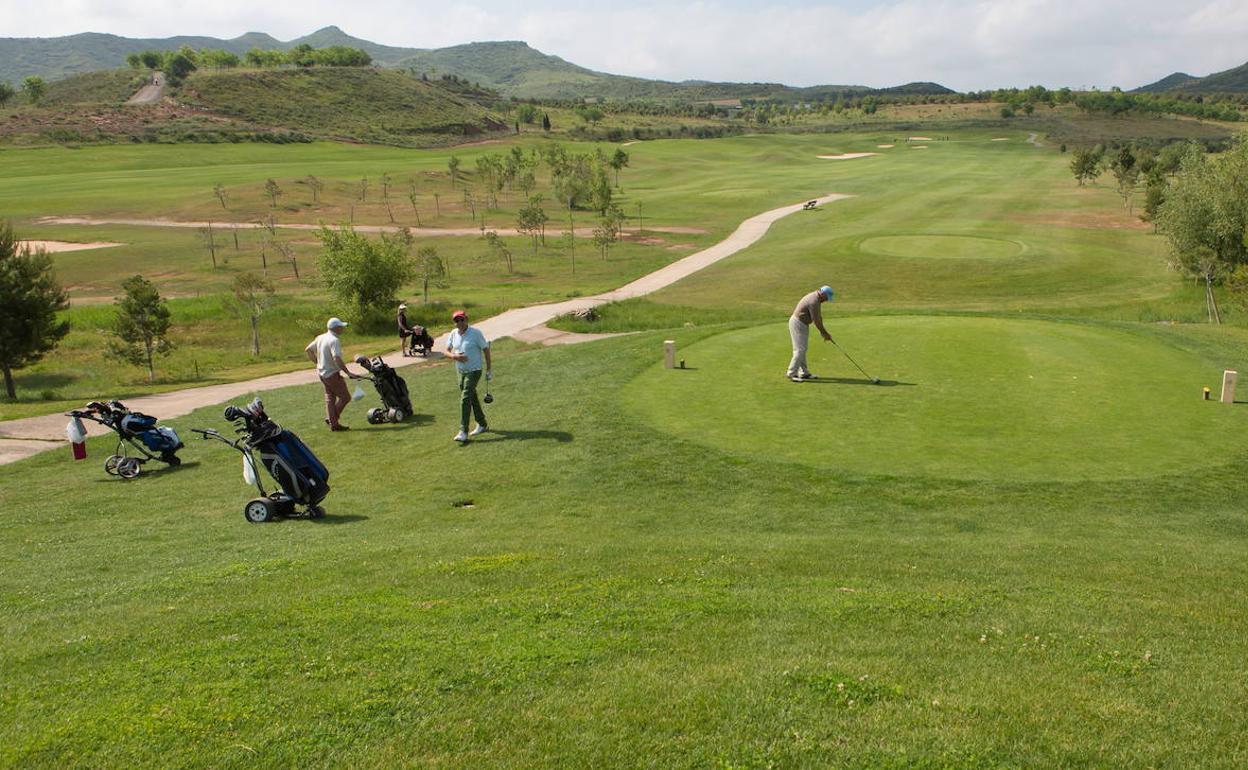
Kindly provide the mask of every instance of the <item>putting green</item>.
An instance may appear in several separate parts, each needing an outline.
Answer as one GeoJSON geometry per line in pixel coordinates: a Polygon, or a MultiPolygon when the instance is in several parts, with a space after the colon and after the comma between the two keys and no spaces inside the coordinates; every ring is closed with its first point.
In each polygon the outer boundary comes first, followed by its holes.
{"type": "Polygon", "coordinates": [[[1205,471],[1243,453],[1242,438],[1248,425],[1248,407],[1200,401],[1200,386],[1218,384],[1220,369],[1199,357],[1172,347],[1148,333],[1052,322],[990,318],[898,316],[832,320],[828,326],[836,339],[881,385],[870,384],[835,347],[812,336],[809,365],[823,379],[797,384],[782,377],[791,353],[786,324],[722,334],[679,351],[691,369],[670,371],[656,364],[627,385],[623,395],[628,408],[662,431],[727,452],[802,463],[847,473],[1012,481],[1120,479],[1205,471]]]}
{"type": "Polygon", "coordinates": [[[859,249],[864,252],[885,256],[944,259],[998,259],[1016,256],[1024,251],[1024,246],[1018,242],[988,237],[941,235],[903,235],[872,237],[859,242],[859,249]]]}

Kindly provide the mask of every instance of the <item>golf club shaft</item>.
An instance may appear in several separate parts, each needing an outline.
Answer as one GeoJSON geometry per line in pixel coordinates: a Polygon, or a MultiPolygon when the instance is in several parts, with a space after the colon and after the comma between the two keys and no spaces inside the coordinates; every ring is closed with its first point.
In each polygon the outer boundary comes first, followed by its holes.
{"type": "Polygon", "coordinates": [[[877,379],[868,374],[840,345],[833,340],[833,343],[837,348],[866,378],[874,381],[877,379]]]}

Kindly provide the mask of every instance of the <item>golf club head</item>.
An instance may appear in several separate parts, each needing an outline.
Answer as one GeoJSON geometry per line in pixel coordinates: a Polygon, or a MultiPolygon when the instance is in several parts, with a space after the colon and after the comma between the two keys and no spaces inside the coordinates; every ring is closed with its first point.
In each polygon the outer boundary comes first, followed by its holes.
{"type": "Polygon", "coordinates": [[[483,401],[487,404],[493,403],[494,399],[493,395],[491,393],[487,392],[484,397],[483,401]]]}

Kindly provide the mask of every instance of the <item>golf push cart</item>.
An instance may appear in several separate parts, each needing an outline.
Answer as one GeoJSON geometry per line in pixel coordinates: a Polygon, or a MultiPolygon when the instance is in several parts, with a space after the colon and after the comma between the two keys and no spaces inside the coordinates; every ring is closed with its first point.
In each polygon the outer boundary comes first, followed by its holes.
{"type": "Polygon", "coordinates": [[[244,516],[250,523],[270,522],[275,516],[318,518],[326,513],[320,504],[330,490],[328,483],[329,471],[294,432],[283,429],[266,415],[261,401],[258,397],[246,407],[226,406],[223,418],[233,423],[239,438],[232,440],[213,429],[191,429],[205,439],[216,439],[238,450],[244,456],[244,478],[258,488],[260,495],[244,505],[244,516]],[[268,494],[261,480],[258,465],[262,465],[281,489],[268,494]]]}
{"type": "Polygon", "coordinates": [[[105,459],[104,469],[107,473],[126,479],[133,479],[139,475],[143,464],[151,460],[158,459],[170,466],[178,466],[182,462],[175,453],[184,446],[173,428],[156,425],[158,418],[129,410],[119,401],[113,400],[106,402],[92,401],[84,409],[67,412],[66,416],[94,421],[111,429],[118,434],[118,443],[114,454],[105,459]]]}
{"type": "Polygon", "coordinates": [[[383,408],[372,408],[367,413],[367,419],[370,424],[380,424],[385,422],[400,423],[413,413],[407,384],[400,375],[379,356],[371,358],[361,355],[356,357],[355,362],[369,373],[369,378],[374,384],[375,388],[383,403],[383,408]]]}

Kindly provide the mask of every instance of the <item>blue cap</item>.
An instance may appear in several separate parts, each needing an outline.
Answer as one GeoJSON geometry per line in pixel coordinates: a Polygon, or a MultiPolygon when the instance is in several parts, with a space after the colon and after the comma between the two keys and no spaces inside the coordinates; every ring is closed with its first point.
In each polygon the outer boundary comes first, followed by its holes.
{"type": "Polygon", "coordinates": [[[824,295],[827,301],[832,301],[834,296],[833,289],[829,286],[825,286],[827,285],[821,287],[819,291],[824,295]]]}

